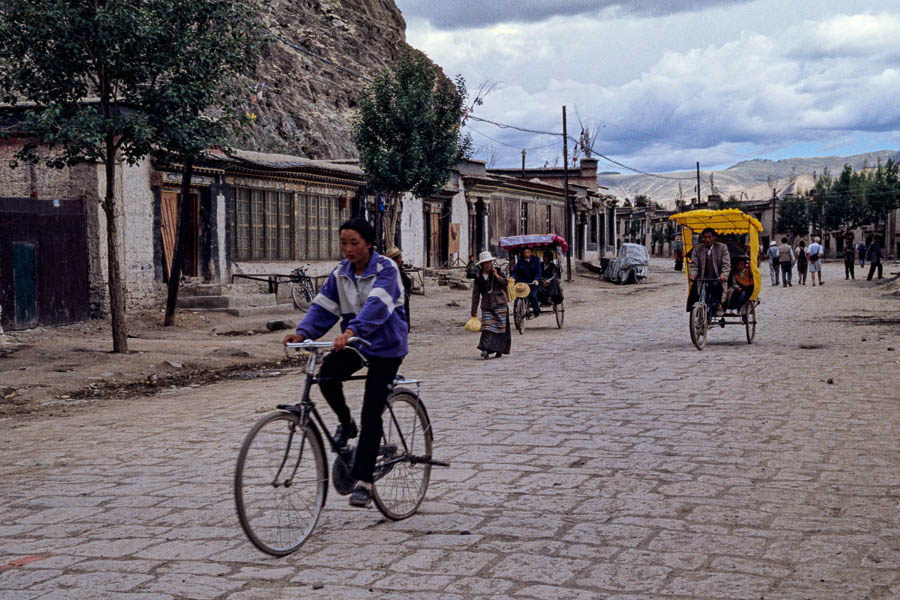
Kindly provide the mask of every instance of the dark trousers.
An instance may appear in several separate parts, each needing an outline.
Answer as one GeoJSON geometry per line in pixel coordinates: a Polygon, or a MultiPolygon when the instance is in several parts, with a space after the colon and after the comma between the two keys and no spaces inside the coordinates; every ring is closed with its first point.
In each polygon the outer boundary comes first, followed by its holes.
{"type": "Polygon", "coordinates": [[[539,315],[541,311],[540,308],[540,304],[538,296],[538,292],[541,286],[537,285],[533,285],[529,284],[530,288],[529,300],[531,304],[534,315],[539,315]]]}
{"type": "MultiPolygon", "coordinates": [[[[389,392],[389,387],[395,378],[403,358],[386,358],[370,357],[368,361],[368,371],[365,382],[365,389],[361,417],[359,439],[350,475],[355,479],[371,483],[373,478],[373,472],[382,436],[382,414],[386,406],[385,401],[389,392]]],[[[344,397],[342,382],[364,366],[360,358],[353,350],[344,350],[325,356],[318,376],[324,380],[319,383],[320,390],[342,424],[349,424],[352,419],[344,397]]]]}
{"type": "Polygon", "coordinates": [[[855,279],[854,270],[854,263],[851,259],[849,262],[845,261],[845,279],[849,279],[851,278],[855,279]]]}
{"type": "Polygon", "coordinates": [[[729,301],[729,308],[735,310],[739,310],[749,299],[752,293],[752,288],[746,288],[740,287],[733,291],[729,301]]]}
{"type": "Polygon", "coordinates": [[[792,263],[789,261],[785,262],[781,262],[780,266],[782,282],[783,286],[786,287],[791,284],[792,274],[792,263]]]}
{"type": "Polygon", "coordinates": [[[867,280],[872,280],[874,273],[877,268],[878,274],[878,279],[883,279],[883,268],[882,264],[880,260],[871,262],[867,278],[867,280]]]}
{"type": "Polygon", "coordinates": [[[808,263],[804,262],[803,263],[797,262],[798,278],[798,284],[802,284],[805,285],[806,279],[807,277],[808,263]]]}

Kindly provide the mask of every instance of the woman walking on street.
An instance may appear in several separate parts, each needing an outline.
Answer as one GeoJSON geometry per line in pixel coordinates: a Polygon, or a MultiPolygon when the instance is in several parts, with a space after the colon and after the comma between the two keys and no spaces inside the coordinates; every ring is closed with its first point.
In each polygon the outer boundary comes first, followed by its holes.
{"type": "Polygon", "coordinates": [[[808,259],[806,254],[805,241],[801,240],[796,253],[796,260],[798,275],[798,285],[805,285],[807,276],[808,264],[808,259]]]}
{"type": "Polygon", "coordinates": [[[854,271],[855,263],[855,248],[852,242],[848,240],[844,249],[844,253],[845,279],[855,279],[854,271]]]}
{"type": "Polygon", "coordinates": [[[478,347],[484,359],[489,358],[492,353],[498,358],[505,354],[509,354],[511,345],[511,331],[509,325],[509,314],[507,294],[507,287],[508,281],[493,265],[493,258],[488,250],[480,253],[478,263],[480,270],[473,283],[471,311],[471,316],[476,317],[479,304],[482,312],[482,323],[481,336],[478,347]]]}

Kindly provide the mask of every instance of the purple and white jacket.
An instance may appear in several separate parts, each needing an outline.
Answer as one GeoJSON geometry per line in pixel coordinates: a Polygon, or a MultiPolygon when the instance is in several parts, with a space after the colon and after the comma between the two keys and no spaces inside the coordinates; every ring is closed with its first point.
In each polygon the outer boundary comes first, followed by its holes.
{"type": "Polygon", "coordinates": [[[353,266],[346,258],[334,268],[324,286],[313,300],[305,317],[295,331],[308,339],[319,339],[341,318],[341,330],[351,329],[356,336],[371,342],[371,348],[364,347],[360,348],[364,355],[385,358],[396,358],[405,356],[408,352],[408,328],[405,315],[403,287],[399,270],[395,262],[372,251],[370,261],[364,273],[358,277],[353,266]]]}

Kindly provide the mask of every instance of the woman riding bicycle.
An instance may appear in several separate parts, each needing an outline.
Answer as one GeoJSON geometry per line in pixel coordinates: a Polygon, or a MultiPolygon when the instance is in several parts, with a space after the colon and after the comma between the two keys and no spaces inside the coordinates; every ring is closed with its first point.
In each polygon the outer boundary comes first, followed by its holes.
{"type": "Polygon", "coordinates": [[[378,254],[373,248],[376,232],[368,222],[360,218],[352,218],[339,228],[341,253],[345,257],[333,270],[294,334],[285,337],[282,343],[297,342],[322,337],[340,318],[342,333],[335,338],[333,352],[324,358],[319,374],[321,392],[337,416],[340,423],[334,436],[338,446],[342,447],[359,433],[359,438],[350,474],[357,482],[348,502],[353,506],[367,506],[372,497],[373,472],[382,436],[382,415],[389,389],[408,350],[408,331],[404,306],[403,285],[395,262],[378,254]],[[360,356],[346,345],[353,336],[368,340],[372,346],[360,348],[368,364],[359,432],[345,401],[342,382],[364,366],[360,356]]]}

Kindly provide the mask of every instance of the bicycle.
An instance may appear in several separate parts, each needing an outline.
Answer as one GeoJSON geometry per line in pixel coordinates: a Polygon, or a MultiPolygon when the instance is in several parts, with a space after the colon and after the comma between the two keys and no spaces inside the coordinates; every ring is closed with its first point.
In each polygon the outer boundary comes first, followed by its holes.
{"type": "Polygon", "coordinates": [[[291,272],[289,276],[291,283],[291,296],[294,307],[303,312],[307,311],[315,295],[314,286],[312,280],[306,272],[304,267],[298,267],[291,272]]]}
{"type": "Polygon", "coordinates": [[[695,282],[698,287],[698,299],[691,308],[689,324],[691,339],[698,350],[702,350],[705,345],[709,329],[713,326],[714,320],[722,329],[727,325],[743,325],[746,330],[746,336],[748,344],[752,344],[755,338],[755,334],[757,321],[755,307],[759,304],[759,300],[749,300],[741,311],[737,314],[726,312],[720,315],[714,316],[713,307],[714,303],[707,293],[707,286],[718,279],[711,279],[696,279],[695,282]],[[732,317],[739,317],[740,321],[732,321],[732,317]]]}
{"type": "MultiPolygon", "coordinates": [[[[316,371],[320,351],[333,348],[331,342],[286,343],[286,353],[290,348],[308,352],[302,396],[298,404],[277,406],[277,410],[261,418],[246,435],[239,452],[234,478],[235,501],[240,525],[250,541],[262,552],[275,556],[285,556],[299,549],[313,532],[327,497],[328,475],[322,432],[336,456],[332,466],[331,478],[337,492],[342,495],[350,494],[356,482],[348,475],[353,448],[337,446],[310,397],[311,387],[320,381],[316,371]]],[[[389,520],[402,520],[415,514],[423,501],[429,484],[432,466],[449,466],[449,462],[432,459],[433,431],[425,406],[420,399],[420,380],[404,378],[398,375],[386,400],[386,410],[383,415],[383,435],[374,472],[373,501],[380,512],[389,520]],[[402,387],[416,385],[415,391],[402,387]]],[[[348,344],[347,348],[358,353],[365,367],[366,360],[358,349],[348,344]]],[[[349,342],[370,345],[364,340],[353,337],[349,342]]],[[[356,375],[348,380],[365,380],[365,375],[356,375]]]]}

